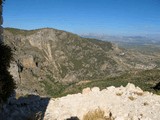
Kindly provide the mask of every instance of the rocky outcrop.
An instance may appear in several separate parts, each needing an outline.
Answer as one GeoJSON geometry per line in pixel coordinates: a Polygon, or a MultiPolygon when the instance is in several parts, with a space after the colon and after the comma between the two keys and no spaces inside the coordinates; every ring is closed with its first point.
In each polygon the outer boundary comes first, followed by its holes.
{"type": "Polygon", "coordinates": [[[14,81],[15,79],[16,84],[20,83],[20,79],[19,70],[17,69],[19,69],[16,63],[14,62],[13,61],[10,65],[9,71],[11,75],[12,74],[14,81]]]}
{"type": "Polygon", "coordinates": [[[35,113],[41,114],[40,115],[41,119],[48,120],[68,120],[72,118],[83,120],[83,116],[90,111],[93,111],[99,109],[103,111],[104,111],[105,118],[106,117],[110,117],[114,120],[159,120],[160,116],[159,112],[160,110],[160,96],[155,94],[144,91],[142,91],[139,87],[135,87],[135,85],[128,83],[129,84],[125,87],[122,86],[117,88],[113,86],[108,87],[105,89],[101,90],[97,87],[89,88],[85,88],[81,93],[69,95],[59,98],[49,98],[41,97],[34,95],[29,95],[25,97],[20,97],[19,99],[11,98],[7,101],[9,102],[3,106],[3,110],[0,114],[2,120],[28,120],[29,116],[36,115],[35,113]]]}
{"type": "Polygon", "coordinates": [[[160,110],[160,96],[147,92],[142,91],[139,87],[135,87],[134,85],[129,83],[126,87],[120,86],[122,87],[117,87],[117,88],[113,86],[107,87],[107,88],[100,91],[100,89],[96,87],[92,88],[93,89],[88,88],[83,90],[82,94],[80,93],[72,95],[68,95],[64,97],[50,100],[45,113],[45,120],[61,120],[72,117],[72,116],[76,116],[81,120],[83,119],[83,117],[87,112],[97,110],[95,109],[100,109],[104,111],[106,116],[107,117],[110,113],[114,119],[115,120],[159,120],[160,116],[159,112],[160,110]]]}
{"type": "Polygon", "coordinates": [[[34,59],[32,55],[25,55],[27,56],[22,56],[20,59],[21,63],[24,68],[35,68],[36,66],[35,61],[34,63],[34,59]]]}

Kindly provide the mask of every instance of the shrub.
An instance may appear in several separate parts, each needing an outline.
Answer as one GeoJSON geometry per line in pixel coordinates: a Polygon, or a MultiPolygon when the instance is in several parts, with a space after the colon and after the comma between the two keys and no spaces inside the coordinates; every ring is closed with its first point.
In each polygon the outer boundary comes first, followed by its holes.
{"type": "Polygon", "coordinates": [[[79,118],[77,117],[71,117],[69,118],[65,119],[67,120],[79,120],[79,118]]]}
{"type": "Polygon", "coordinates": [[[104,111],[100,109],[97,109],[93,111],[90,111],[86,114],[83,116],[83,120],[113,120],[113,117],[112,119],[111,113],[109,117],[107,117],[105,116],[105,112],[104,111]]]}
{"type": "Polygon", "coordinates": [[[127,97],[132,101],[136,99],[137,98],[135,98],[132,96],[127,97]]]}

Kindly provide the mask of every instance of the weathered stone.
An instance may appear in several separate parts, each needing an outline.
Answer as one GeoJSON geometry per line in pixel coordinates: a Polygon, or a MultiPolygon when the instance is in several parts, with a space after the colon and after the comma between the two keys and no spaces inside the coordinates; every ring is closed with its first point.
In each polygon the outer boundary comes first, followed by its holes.
{"type": "Polygon", "coordinates": [[[77,80],[77,79],[75,75],[71,73],[68,74],[64,77],[62,81],[66,83],[70,83],[78,81],[77,80]]]}
{"type": "Polygon", "coordinates": [[[130,83],[128,83],[126,87],[126,90],[129,91],[135,91],[136,89],[135,90],[135,85],[130,83]]]}
{"type": "Polygon", "coordinates": [[[88,88],[86,88],[82,90],[82,94],[87,94],[91,92],[91,90],[88,86],[88,88]]]}
{"type": "Polygon", "coordinates": [[[113,120],[125,120],[125,118],[123,117],[117,117],[113,120]]]}
{"type": "Polygon", "coordinates": [[[115,90],[115,87],[114,86],[110,86],[110,87],[105,88],[110,91],[115,90]]]}
{"type": "Polygon", "coordinates": [[[32,68],[36,67],[36,63],[35,65],[34,59],[32,55],[25,55],[27,56],[23,56],[20,61],[21,61],[21,65],[22,64],[24,68],[32,68]]]}
{"type": "Polygon", "coordinates": [[[19,72],[18,71],[18,67],[16,63],[11,63],[10,66],[9,71],[11,75],[12,75],[14,80],[15,80],[16,83],[20,83],[19,72]]]}
{"type": "Polygon", "coordinates": [[[0,23],[2,26],[3,23],[3,19],[1,15],[0,17],[0,23]]]}
{"type": "Polygon", "coordinates": [[[2,11],[2,5],[0,5],[0,42],[3,42],[3,34],[2,36],[3,31],[3,27],[1,25],[3,24],[2,11]]]}
{"type": "Polygon", "coordinates": [[[93,92],[100,92],[100,88],[98,87],[94,87],[90,90],[93,92]]]}
{"type": "MultiPolygon", "coordinates": [[[[45,111],[44,120],[61,120],[69,118],[71,118],[75,116],[81,120],[85,114],[89,111],[93,111],[99,109],[103,111],[104,111],[104,115],[108,118],[114,118],[110,120],[159,120],[160,116],[159,112],[160,110],[160,96],[152,94],[146,94],[142,96],[137,95],[137,99],[133,101],[129,100],[125,100],[129,98],[127,94],[120,95],[122,96],[117,96],[115,93],[122,89],[121,87],[116,88],[112,86],[105,90],[101,91],[96,87],[92,88],[92,90],[89,88],[83,89],[82,94],[78,94],[68,95],[61,98],[50,99],[50,102],[46,99],[40,98],[39,96],[35,96],[21,97],[17,100],[13,98],[13,102],[11,105],[11,98],[7,105],[4,105],[3,109],[4,111],[0,113],[1,117],[1,118],[5,118],[7,120],[11,119],[12,120],[19,120],[24,119],[28,116],[35,113],[35,111],[45,111]],[[149,105],[144,106],[144,102],[149,102],[149,105]],[[97,92],[100,94],[87,94],[90,93],[94,93],[97,92]]],[[[132,93],[131,89],[127,89],[128,87],[129,86],[125,86],[123,92],[128,93],[126,92],[132,93]]],[[[133,94],[137,88],[136,87],[134,91],[132,88],[133,94]]],[[[129,85],[132,86],[134,85],[129,85]]]]}
{"type": "MultiPolygon", "coordinates": [[[[120,90],[121,90],[125,93],[129,93],[134,95],[137,88],[133,85],[131,84],[127,86],[122,88],[122,87],[115,88],[114,86],[110,87],[109,88],[108,86],[106,90],[101,91],[97,88],[90,90],[90,88],[83,89],[82,93],[84,93],[79,96],[77,95],[70,95],[62,98],[56,99],[53,100],[55,101],[50,101],[46,111],[47,118],[60,120],[66,118],[62,116],[65,116],[69,118],[72,116],[76,116],[81,119],[82,119],[85,114],[89,111],[93,111],[99,108],[105,112],[106,117],[110,116],[111,118],[115,118],[115,120],[137,120],[142,119],[142,116],[146,116],[146,120],[148,120],[148,118],[153,118],[153,120],[159,120],[156,118],[159,118],[160,116],[158,111],[160,111],[160,107],[158,107],[158,105],[160,106],[160,102],[158,103],[160,96],[148,94],[149,95],[144,96],[136,95],[137,99],[131,100],[129,100],[128,95],[129,94],[124,94],[120,96],[118,96],[112,93],[116,93],[120,90]],[[152,99],[152,103],[149,103],[151,104],[144,107],[144,106],[141,101],[151,101],[152,99]],[[93,93],[98,92],[99,90],[99,94],[87,94],[89,93],[93,93]],[[139,114],[137,116],[137,113],[139,113],[144,114],[139,117],[139,114]],[[150,111],[152,111],[152,114],[150,114],[150,111]],[[106,107],[107,108],[109,109],[107,111],[106,107]],[[108,115],[106,114],[111,113],[108,115]]],[[[140,90],[139,87],[138,90],[140,90]]]]}
{"type": "Polygon", "coordinates": [[[137,92],[142,93],[143,93],[143,90],[137,86],[136,89],[137,92]]]}

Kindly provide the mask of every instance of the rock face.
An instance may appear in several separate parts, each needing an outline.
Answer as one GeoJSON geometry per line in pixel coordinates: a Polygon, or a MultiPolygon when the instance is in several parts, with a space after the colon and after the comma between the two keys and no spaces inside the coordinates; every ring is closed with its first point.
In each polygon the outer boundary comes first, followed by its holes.
{"type": "Polygon", "coordinates": [[[114,46],[108,42],[104,42],[96,40],[93,41],[89,39],[82,38],[77,35],[62,31],[47,28],[29,31],[9,28],[4,30],[4,35],[5,43],[9,45],[12,49],[14,53],[14,66],[12,63],[10,70],[14,78],[16,78],[16,81],[20,81],[17,86],[18,86],[17,92],[21,92],[17,94],[23,95],[24,92],[19,91],[25,91],[29,93],[36,91],[41,95],[47,95],[49,92],[46,91],[48,84],[52,86],[57,82],[66,84],[70,84],[85,79],[95,79],[99,77],[103,77],[110,74],[114,71],[115,73],[118,72],[115,67],[118,64],[108,55],[112,51],[114,46]],[[109,65],[101,70],[100,70],[104,62],[110,64],[114,63],[113,65],[109,65]],[[29,87],[34,84],[34,87],[29,87]],[[101,55],[104,58],[100,58],[101,55]],[[18,74],[17,71],[17,66],[18,68],[18,74]]]}
{"type": "Polygon", "coordinates": [[[38,119],[38,118],[36,119],[36,115],[40,114],[39,115],[39,117],[43,117],[47,106],[50,98],[41,97],[34,95],[30,95],[25,97],[20,97],[19,99],[11,98],[9,99],[7,104],[3,105],[3,109],[2,110],[4,111],[0,112],[0,116],[1,116],[0,120],[28,120],[33,118],[34,116],[35,120],[39,120],[38,119]]]}
{"type": "MultiPolygon", "coordinates": [[[[1,26],[3,22],[2,15],[2,0],[0,2],[0,42],[4,41],[3,40],[3,35],[2,37],[3,30],[2,26],[1,26]]],[[[1,107],[1,102],[0,104],[0,109],[1,107]]]]}
{"type": "Polygon", "coordinates": [[[2,11],[2,0],[0,2],[1,2],[0,5],[0,42],[4,41],[3,40],[3,34],[2,36],[3,31],[3,27],[1,25],[3,24],[2,11]]]}
{"type": "Polygon", "coordinates": [[[93,111],[97,109],[102,109],[100,110],[104,111],[106,117],[110,116],[114,120],[159,120],[160,116],[159,112],[160,110],[160,96],[147,92],[142,91],[139,87],[135,87],[133,84],[127,83],[129,84],[125,87],[122,86],[117,88],[113,86],[108,87],[105,89],[101,90],[97,87],[84,89],[82,93],[75,94],[69,95],[59,98],[50,98],[40,97],[35,95],[31,95],[24,97],[20,97],[19,99],[11,98],[9,99],[7,104],[3,106],[3,110],[0,114],[1,118],[1,120],[27,120],[31,117],[30,116],[39,114],[42,120],[65,120],[71,118],[78,118],[81,120],[83,120],[83,116],[90,111],[93,111]]]}
{"type": "Polygon", "coordinates": [[[19,75],[18,68],[17,64],[14,62],[13,61],[10,65],[9,71],[11,75],[12,74],[14,81],[15,79],[16,84],[20,83],[20,79],[19,75]]]}
{"type": "Polygon", "coordinates": [[[115,120],[159,120],[160,116],[159,112],[160,110],[160,96],[147,92],[143,92],[139,87],[135,87],[134,85],[129,83],[126,87],[121,86],[116,88],[114,86],[108,87],[107,88],[100,91],[97,87],[91,89],[91,91],[88,87],[87,89],[83,90],[83,94],[80,93],[72,95],[68,95],[65,97],[55,99],[51,99],[46,110],[44,119],[47,120],[62,120],[68,118],[72,116],[76,116],[81,120],[82,120],[84,115],[89,111],[91,111],[95,110],[99,108],[104,111],[107,116],[110,112],[115,120]]]}
{"type": "Polygon", "coordinates": [[[35,61],[34,63],[34,59],[32,55],[28,55],[26,56],[22,56],[21,61],[22,66],[25,68],[35,68],[36,66],[35,61]]]}

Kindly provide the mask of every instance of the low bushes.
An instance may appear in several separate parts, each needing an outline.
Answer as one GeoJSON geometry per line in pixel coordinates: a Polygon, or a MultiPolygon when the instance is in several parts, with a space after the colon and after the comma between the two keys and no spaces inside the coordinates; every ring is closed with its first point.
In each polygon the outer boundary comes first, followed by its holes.
{"type": "Polygon", "coordinates": [[[95,111],[90,111],[86,114],[83,116],[83,120],[113,120],[111,113],[108,117],[106,115],[105,117],[105,112],[99,108],[100,109],[93,110],[95,111]]]}

